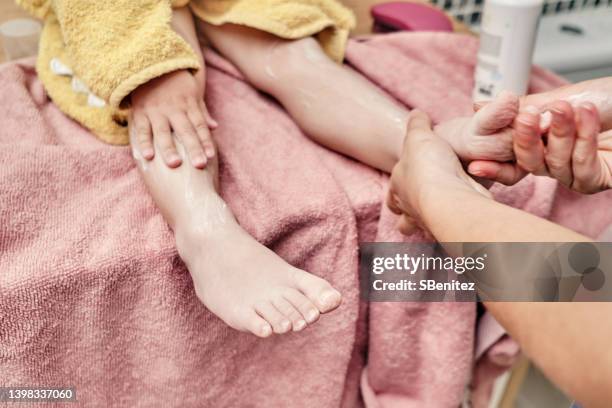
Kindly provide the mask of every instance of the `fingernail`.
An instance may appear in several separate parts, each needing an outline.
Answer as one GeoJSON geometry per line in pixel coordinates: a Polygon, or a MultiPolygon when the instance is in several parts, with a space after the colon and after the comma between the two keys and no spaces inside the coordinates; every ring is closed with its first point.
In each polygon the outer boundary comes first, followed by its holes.
{"type": "Polygon", "coordinates": [[[215,149],[212,147],[206,147],[205,149],[205,153],[208,158],[213,158],[215,155],[215,149]]]}
{"type": "Polygon", "coordinates": [[[150,148],[145,148],[142,153],[145,158],[150,160],[151,159],[154,157],[154,150],[150,148]]]}
{"type": "Polygon", "coordinates": [[[476,169],[474,170],[468,169],[469,173],[475,176],[480,177],[485,177],[486,173],[484,172],[480,169],[476,169]]]}
{"type": "Polygon", "coordinates": [[[176,165],[180,164],[182,161],[180,157],[176,154],[171,154],[168,159],[169,162],[176,165]]]}
{"type": "Polygon", "coordinates": [[[305,328],[307,324],[304,320],[298,320],[293,326],[293,331],[299,331],[305,328]]]}
{"type": "Polygon", "coordinates": [[[534,114],[538,114],[540,113],[538,108],[532,105],[529,105],[523,108],[523,110],[524,112],[534,114]]]}
{"type": "Polygon", "coordinates": [[[193,165],[196,166],[200,166],[202,167],[206,165],[207,161],[206,157],[204,156],[199,155],[194,158],[193,159],[193,165]]]}

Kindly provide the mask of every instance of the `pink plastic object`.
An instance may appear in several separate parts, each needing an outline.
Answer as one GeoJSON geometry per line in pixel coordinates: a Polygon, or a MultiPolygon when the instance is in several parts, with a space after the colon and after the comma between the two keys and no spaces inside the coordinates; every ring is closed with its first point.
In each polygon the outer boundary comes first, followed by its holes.
{"type": "Polygon", "coordinates": [[[403,31],[453,31],[452,21],[443,12],[431,6],[422,4],[403,2],[388,2],[371,7],[371,13],[375,21],[374,30],[378,32],[403,31]]]}

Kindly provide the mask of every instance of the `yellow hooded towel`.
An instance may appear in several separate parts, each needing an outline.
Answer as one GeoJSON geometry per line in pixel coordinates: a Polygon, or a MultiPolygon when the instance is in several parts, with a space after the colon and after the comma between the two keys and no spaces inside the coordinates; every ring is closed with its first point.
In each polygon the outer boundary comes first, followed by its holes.
{"type": "MultiPolygon", "coordinates": [[[[200,62],[191,48],[170,26],[172,7],[184,7],[190,0],[126,0],[104,1],[82,0],[16,0],[19,4],[35,16],[44,20],[37,63],[37,72],[50,97],[62,111],[89,129],[103,141],[113,144],[128,144],[126,99],[134,89],[154,78],[179,69],[200,69],[200,62]]],[[[355,23],[352,13],[335,0],[193,0],[190,5],[195,15],[213,25],[231,23],[243,25],[262,30],[286,39],[296,39],[315,35],[330,58],[342,61],[348,35],[355,23]]]]}

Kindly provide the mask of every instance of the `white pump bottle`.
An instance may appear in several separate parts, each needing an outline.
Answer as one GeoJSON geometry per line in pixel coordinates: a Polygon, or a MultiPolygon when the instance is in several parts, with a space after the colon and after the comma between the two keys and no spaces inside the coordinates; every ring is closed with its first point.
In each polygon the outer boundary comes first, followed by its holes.
{"type": "Polygon", "coordinates": [[[481,41],[475,75],[475,85],[473,95],[475,101],[489,100],[494,98],[503,90],[510,91],[518,95],[523,95],[527,92],[539,20],[545,0],[485,0],[481,29],[481,41]]]}

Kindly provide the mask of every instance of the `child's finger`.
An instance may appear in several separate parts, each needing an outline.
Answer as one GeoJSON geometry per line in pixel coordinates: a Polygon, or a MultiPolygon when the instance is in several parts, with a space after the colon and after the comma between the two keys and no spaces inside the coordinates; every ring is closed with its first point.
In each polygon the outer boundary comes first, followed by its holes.
{"type": "Polygon", "coordinates": [[[154,150],[153,146],[151,125],[146,115],[142,112],[138,111],[134,111],[131,117],[131,121],[130,126],[132,126],[132,131],[138,144],[137,148],[138,148],[143,158],[151,161],[154,157],[154,150]]]}
{"type": "Polygon", "coordinates": [[[474,176],[489,179],[507,185],[513,185],[523,179],[527,173],[515,163],[502,163],[494,161],[473,161],[468,166],[468,173],[474,176]]]}
{"type": "Polygon", "coordinates": [[[175,168],[181,165],[182,161],[180,156],[178,154],[173,139],[169,122],[167,118],[160,114],[149,115],[154,135],[154,143],[160,152],[161,151],[165,163],[171,168],[175,168]]]}
{"type": "Polygon", "coordinates": [[[215,154],[215,149],[210,132],[210,131],[200,104],[193,103],[188,112],[189,118],[193,126],[196,131],[205,154],[208,159],[212,159],[215,154]]]}
{"type": "Polygon", "coordinates": [[[188,155],[192,165],[196,168],[201,169],[205,168],[208,161],[204,152],[197,134],[191,123],[191,122],[186,114],[181,112],[175,114],[170,117],[170,122],[175,133],[184,147],[187,155],[188,155]]]}
{"type": "Polygon", "coordinates": [[[601,129],[601,124],[597,108],[592,104],[585,104],[576,108],[576,117],[577,137],[572,158],[572,165],[574,176],[574,188],[579,191],[587,193],[592,193],[598,191],[598,184],[602,176],[598,160],[597,143],[598,135],[601,129]]]}
{"type": "Polygon", "coordinates": [[[215,129],[218,127],[218,123],[212,116],[209,112],[207,107],[203,100],[199,100],[199,106],[202,113],[203,111],[204,118],[206,122],[206,123],[211,129],[215,129]]]}
{"type": "Polygon", "coordinates": [[[545,159],[550,175],[566,186],[571,186],[573,178],[571,160],[576,134],[575,117],[573,108],[567,101],[557,101],[550,107],[549,112],[551,112],[552,118],[549,132],[545,159]]]}
{"type": "Polygon", "coordinates": [[[513,141],[515,154],[518,165],[527,171],[534,174],[541,175],[546,174],[545,157],[545,152],[543,143],[541,138],[539,125],[541,116],[532,109],[528,108],[519,114],[514,122],[514,134],[513,141]]]}

